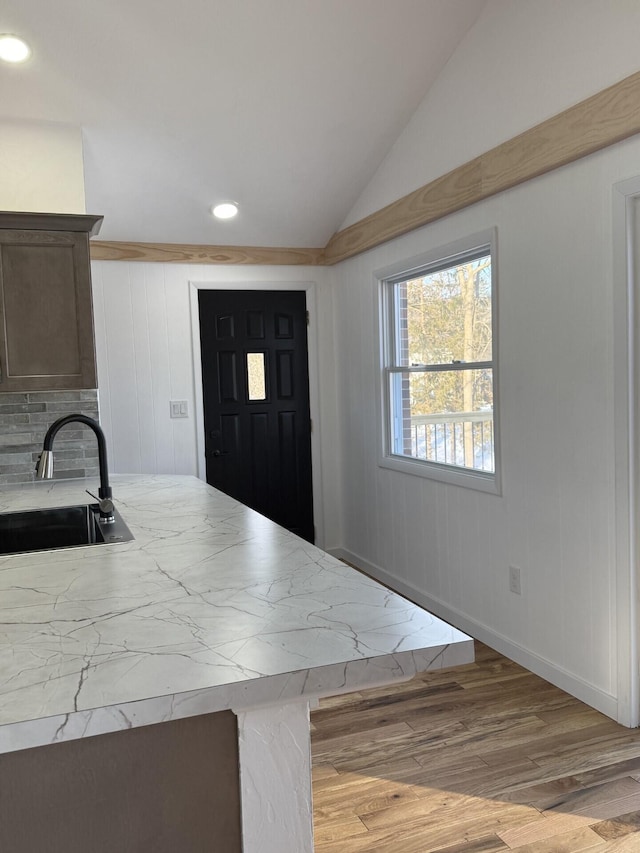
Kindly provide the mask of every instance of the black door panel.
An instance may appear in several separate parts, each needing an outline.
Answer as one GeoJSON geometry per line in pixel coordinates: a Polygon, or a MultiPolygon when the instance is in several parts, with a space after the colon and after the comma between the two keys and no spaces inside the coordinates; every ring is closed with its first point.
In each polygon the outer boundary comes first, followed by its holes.
{"type": "Polygon", "coordinates": [[[206,449],[207,482],[310,541],[314,540],[312,493],[306,310],[305,292],[295,291],[229,291],[199,290],[199,301],[206,449]]]}

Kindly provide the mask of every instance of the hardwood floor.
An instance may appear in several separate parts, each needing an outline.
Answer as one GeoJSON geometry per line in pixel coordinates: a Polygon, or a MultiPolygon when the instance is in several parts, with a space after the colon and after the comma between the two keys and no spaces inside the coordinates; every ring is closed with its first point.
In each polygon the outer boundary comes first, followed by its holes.
{"type": "Polygon", "coordinates": [[[316,853],[496,853],[513,850],[523,853],[640,853],[640,730],[626,729],[477,642],[475,664],[422,675],[405,684],[324,700],[312,716],[312,738],[316,853]]]}

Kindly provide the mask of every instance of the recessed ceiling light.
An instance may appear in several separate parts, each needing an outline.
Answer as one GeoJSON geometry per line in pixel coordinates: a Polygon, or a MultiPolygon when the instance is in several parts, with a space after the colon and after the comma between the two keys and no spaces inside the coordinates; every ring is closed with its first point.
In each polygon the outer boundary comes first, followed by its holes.
{"type": "Polygon", "coordinates": [[[214,216],[220,219],[230,219],[237,215],[238,211],[238,205],[234,202],[223,202],[212,207],[212,212],[214,216]]]}
{"type": "Polygon", "coordinates": [[[31,55],[31,51],[26,42],[14,35],[10,34],[0,34],[0,58],[6,62],[17,63],[25,61],[31,55]]]}

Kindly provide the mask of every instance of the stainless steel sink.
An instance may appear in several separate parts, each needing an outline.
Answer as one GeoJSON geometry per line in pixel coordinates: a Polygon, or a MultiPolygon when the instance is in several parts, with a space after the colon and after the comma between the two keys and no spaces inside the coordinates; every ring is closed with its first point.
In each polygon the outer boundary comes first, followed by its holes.
{"type": "Polygon", "coordinates": [[[92,545],[109,544],[130,541],[135,539],[118,512],[114,509],[114,521],[106,523],[100,520],[99,505],[94,504],[11,512],[0,514],[0,555],[92,545]]]}

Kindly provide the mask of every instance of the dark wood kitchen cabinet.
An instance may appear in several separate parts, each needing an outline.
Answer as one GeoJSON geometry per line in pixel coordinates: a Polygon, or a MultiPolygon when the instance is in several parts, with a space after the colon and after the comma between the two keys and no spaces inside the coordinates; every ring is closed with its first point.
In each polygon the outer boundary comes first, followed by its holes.
{"type": "Polygon", "coordinates": [[[81,389],[97,388],[93,325],[89,249],[89,237],[97,233],[102,222],[101,216],[0,212],[0,392],[81,389]]]}
{"type": "Polygon", "coordinates": [[[242,853],[239,763],[236,716],[229,710],[175,720],[5,753],[0,756],[0,850],[4,853],[205,853],[242,853]]]}

